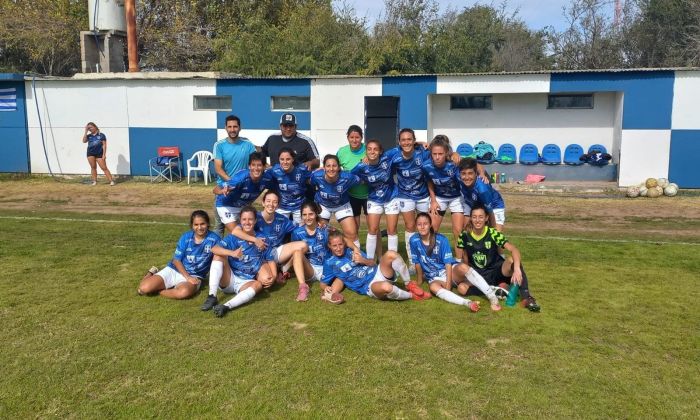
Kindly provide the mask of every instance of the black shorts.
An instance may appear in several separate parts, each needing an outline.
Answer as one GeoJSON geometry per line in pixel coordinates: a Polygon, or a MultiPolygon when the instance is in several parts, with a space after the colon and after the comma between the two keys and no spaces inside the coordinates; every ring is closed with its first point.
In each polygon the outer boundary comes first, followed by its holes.
{"type": "Polygon", "coordinates": [[[89,157],[94,157],[98,159],[102,159],[104,154],[102,150],[98,151],[92,151],[88,150],[86,156],[89,157]]]}
{"type": "Polygon", "coordinates": [[[350,202],[354,217],[355,216],[360,216],[363,211],[365,215],[367,215],[367,198],[361,199],[362,198],[357,198],[350,196],[350,202]]]}
{"type": "Polygon", "coordinates": [[[486,269],[480,269],[476,271],[485,279],[488,285],[497,286],[503,282],[509,283],[511,278],[503,275],[502,270],[502,266],[505,260],[501,258],[495,263],[490,267],[486,269]]]}

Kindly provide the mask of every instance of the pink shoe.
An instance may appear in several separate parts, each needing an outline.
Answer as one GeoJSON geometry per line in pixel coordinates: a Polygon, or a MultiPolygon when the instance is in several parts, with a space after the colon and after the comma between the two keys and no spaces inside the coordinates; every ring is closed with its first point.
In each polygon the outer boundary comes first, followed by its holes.
{"type": "Polygon", "coordinates": [[[419,300],[429,299],[431,297],[430,293],[426,292],[421,288],[414,282],[410,281],[406,286],[406,288],[413,296],[414,294],[414,299],[419,300]]]}
{"type": "Polygon", "coordinates": [[[469,308],[471,312],[478,312],[480,309],[479,302],[475,301],[470,301],[468,305],[469,308]]]}
{"type": "Polygon", "coordinates": [[[286,284],[287,280],[291,277],[291,274],[289,272],[285,271],[286,272],[278,272],[277,278],[276,279],[276,283],[281,285],[286,284]]]}
{"type": "Polygon", "coordinates": [[[299,287],[298,294],[296,298],[296,301],[300,302],[304,302],[308,300],[308,296],[309,292],[310,289],[308,285],[304,283],[305,284],[300,284],[299,287]]]}

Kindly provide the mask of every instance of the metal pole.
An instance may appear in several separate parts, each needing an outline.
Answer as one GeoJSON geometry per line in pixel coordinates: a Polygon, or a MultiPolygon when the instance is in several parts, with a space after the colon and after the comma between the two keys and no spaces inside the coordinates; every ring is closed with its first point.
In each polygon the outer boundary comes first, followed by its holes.
{"type": "Polygon", "coordinates": [[[138,60],[138,47],[136,31],[136,15],[135,0],[125,0],[125,7],[127,30],[127,35],[128,57],[129,65],[128,72],[139,72],[138,60]]]}

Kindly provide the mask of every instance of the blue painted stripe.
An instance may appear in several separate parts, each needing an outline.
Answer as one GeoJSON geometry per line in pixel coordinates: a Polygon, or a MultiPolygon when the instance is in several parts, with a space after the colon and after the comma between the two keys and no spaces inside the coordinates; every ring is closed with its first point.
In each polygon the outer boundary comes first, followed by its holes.
{"type": "MultiPolygon", "coordinates": [[[[311,79],[233,79],[231,80],[216,80],[216,95],[230,95],[232,99],[232,112],[217,112],[217,126],[223,128],[226,115],[235,114],[240,118],[243,127],[249,129],[259,129],[270,130],[279,129],[280,118],[284,111],[271,111],[271,96],[311,96],[311,79]]],[[[310,111],[293,111],[297,118],[297,125],[299,130],[311,130],[311,124],[310,111]]]]}
{"type": "Polygon", "coordinates": [[[399,96],[399,126],[402,128],[407,127],[417,130],[426,130],[428,126],[428,122],[427,118],[428,112],[428,95],[436,93],[437,81],[437,76],[414,76],[410,77],[384,77],[382,80],[382,92],[383,96],[399,96]]]}
{"type": "MultiPolygon", "coordinates": [[[[15,92],[14,105],[9,105],[10,100],[1,100],[0,109],[4,112],[0,112],[0,172],[17,172],[28,173],[30,169],[29,162],[29,152],[27,128],[25,88],[23,77],[16,79],[9,77],[0,77],[0,91],[2,96],[8,96],[8,92],[15,92]]],[[[2,76],[7,74],[0,74],[2,76]]]]}
{"type": "Polygon", "coordinates": [[[186,176],[186,162],[196,151],[203,150],[212,151],[216,138],[216,129],[163,128],[152,128],[130,127],[129,132],[130,162],[132,175],[148,176],[149,172],[148,160],[157,156],[157,147],[168,146],[176,146],[180,147],[183,166],[182,168],[183,176],[186,176]]]}
{"type": "Polygon", "coordinates": [[[669,163],[669,180],[676,183],[682,188],[700,188],[700,170],[697,169],[700,162],[700,130],[672,130],[671,135],[669,163]]]}
{"type": "Polygon", "coordinates": [[[670,129],[673,101],[674,71],[640,71],[640,72],[570,73],[552,73],[550,81],[550,92],[554,93],[595,92],[624,92],[624,97],[622,129],[670,129]]]}

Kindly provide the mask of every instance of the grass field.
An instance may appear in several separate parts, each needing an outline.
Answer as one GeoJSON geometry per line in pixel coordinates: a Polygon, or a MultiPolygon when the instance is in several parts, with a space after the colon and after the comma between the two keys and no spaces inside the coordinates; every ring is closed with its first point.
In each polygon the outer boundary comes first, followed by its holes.
{"type": "MultiPolygon", "coordinates": [[[[167,186],[165,194],[181,194],[182,207],[162,212],[153,211],[155,187],[128,183],[96,190],[77,184],[55,186],[50,180],[0,181],[0,253],[4,274],[0,283],[0,343],[0,418],[55,417],[131,417],[406,418],[429,417],[482,418],[535,417],[562,418],[697,418],[700,408],[700,282],[700,240],[698,218],[686,213],[690,230],[664,223],[668,235],[655,234],[654,219],[632,218],[626,228],[592,236],[583,229],[547,230],[556,240],[542,238],[542,229],[527,229],[537,217],[514,204],[509,217],[514,222],[510,238],[522,251],[532,290],[543,308],[540,314],[509,308],[493,314],[482,299],[482,311],[476,314],[434,298],[423,302],[381,302],[346,292],[346,303],[337,307],[321,303],[313,286],[313,300],[295,303],[296,286],[289,284],[258,296],[254,302],[219,319],[198,309],[205,295],[184,302],[136,296],[136,284],[147,267],[166,264],[181,233],[187,229],[185,216],[194,202],[209,211],[208,190],[203,187],[167,186]],[[111,208],[75,205],[76,199],[94,194],[111,208]],[[104,194],[127,194],[138,204],[120,206],[127,198],[105,198],[104,194]],[[34,194],[20,197],[17,190],[34,194]]],[[[506,196],[506,202],[518,203],[519,198],[506,196]]]]}

